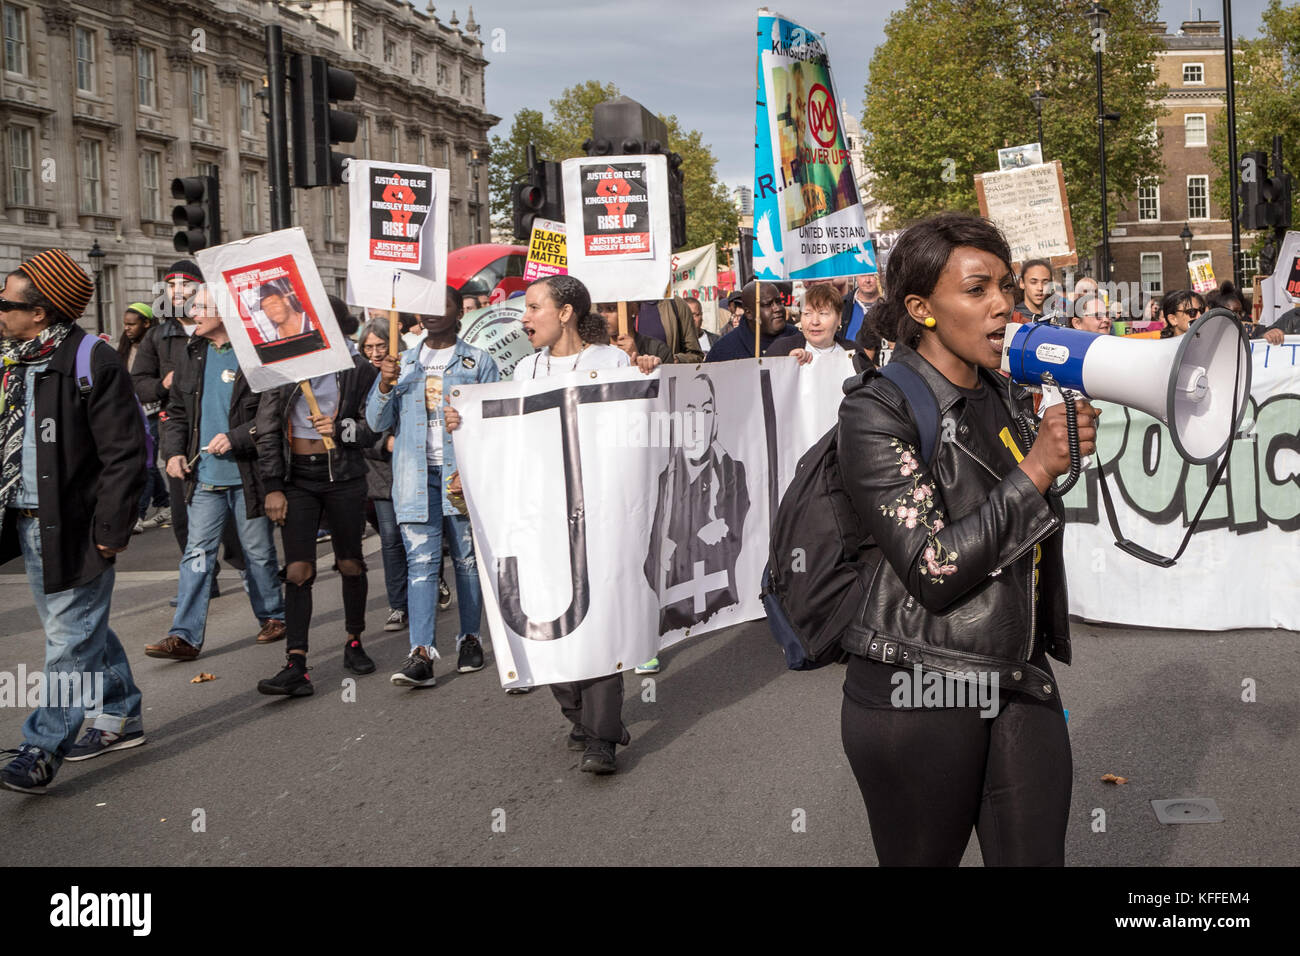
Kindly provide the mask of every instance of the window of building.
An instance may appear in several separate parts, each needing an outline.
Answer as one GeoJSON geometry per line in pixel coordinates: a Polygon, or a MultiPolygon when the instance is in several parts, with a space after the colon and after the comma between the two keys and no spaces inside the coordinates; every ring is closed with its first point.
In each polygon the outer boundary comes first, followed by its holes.
{"type": "Polygon", "coordinates": [[[1159,193],[1158,183],[1154,180],[1148,180],[1139,187],[1138,194],[1138,220],[1144,222],[1155,222],[1160,220],[1159,193]]]}
{"type": "Polygon", "coordinates": [[[1187,177],[1188,204],[1188,218],[1194,220],[1205,220],[1209,218],[1208,194],[1208,175],[1196,175],[1187,177]]]}
{"type": "Polygon", "coordinates": [[[354,24],[352,36],[353,40],[353,48],[359,52],[364,52],[368,44],[368,30],[362,26],[354,24]]]}
{"type": "Polygon", "coordinates": [[[1163,274],[1162,253],[1141,253],[1140,258],[1140,271],[1142,292],[1148,295],[1159,295],[1163,293],[1163,274]]]}
{"type": "Polygon", "coordinates": [[[252,80],[241,78],[238,82],[240,129],[245,134],[253,134],[255,130],[256,107],[255,90],[252,80]]]}
{"type": "Polygon", "coordinates": [[[361,159],[370,159],[370,126],[369,117],[365,115],[358,116],[358,139],[361,149],[361,159]]]}
{"type": "Polygon", "coordinates": [[[75,38],[76,82],[78,92],[94,93],[96,88],[95,78],[96,56],[96,36],[94,31],[80,27],[75,27],[75,38]]]}
{"type": "Polygon", "coordinates": [[[399,162],[399,132],[395,123],[391,128],[390,133],[390,153],[391,151],[390,161],[395,162],[399,162]]]}
{"type": "Polygon", "coordinates": [[[331,241],[336,237],[334,195],[333,189],[325,189],[321,191],[323,196],[323,224],[324,238],[331,241]]]}
{"type": "Polygon", "coordinates": [[[426,141],[424,135],[422,134],[417,137],[417,164],[422,166],[426,164],[426,141]]]}
{"type": "Polygon", "coordinates": [[[191,68],[192,119],[201,122],[207,122],[209,117],[208,112],[208,71],[206,66],[194,64],[191,68]]]}
{"type": "Polygon", "coordinates": [[[5,50],[5,71],[26,76],[28,71],[26,9],[6,2],[3,6],[3,23],[5,50]]]}
{"type": "Polygon", "coordinates": [[[1242,251],[1241,256],[1241,271],[1244,283],[1249,287],[1249,280],[1260,273],[1260,263],[1259,256],[1242,251]]]}
{"type": "Polygon", "coordinates": [[[437,70],[437,82],[439,86],[446,86],[449,82],[449,70],[445,64],[439,64],[437,70]]]}
{"type": "Polygon", "coordinates": [[[97,214],[102,212],[102,183],[101,144],[98,140],[84,139],[79,142],[80,176],[80,214],[97,214]]]}
{"type": "Polygon", "coordinates": [[[160,176],[160,153],[146,150],[140,154],[141,196],[141,219],[147,221],[162,220],[161,207],[160,176]]]}
{"type": "Polygon", "coordinates": [[[1153,121],[1149,130],[1147,140],[1150,145],[1154,146],[1158,146],[1160,141],[1159,126],[1158,121],[1153,121]]]}
{"type": "Polygon", "coordinates": [[[260,230],[259,220],[260,192],[259,173],[255,170],[245,170],[242,174],[242,228],[245,236],[258,234],[260,230]]]}
{"type": "Polygon", "coordinates": [[[424,55],[418,52],[412,52],[411,61],[411,71],[413,76],[418,77],[424,72],[425,60],[424,55]]]}
{"type": "Polygon", "coordinates": [[[386,64],[394,64],[397,56],[397,43],[391,40],[385,39],[383,46],[383,59],[386,64]]]}
{"type": "Polygon", "coordinates": [[[1185,127],[1185,147],[1198,147],[1207,145],[1206,132],[1206,114],[1186,114],[1184,119],[1185,127]]]}
{"type": "Polygon", "coordinates": [[[196,165],[196,175],[216,178],[220,178],[220,167],[215,163],[199,161],[196,165]]]}
{"type": "Polygon", "coordinates": [[[10,168],[10,180],[9,205],[34,205],[33,146],[33,130],[28,127],[15,125],[8,128],[8,160],[10,168]]]}
{"type": "Polygon", "coordinates": [[[462,97],[468,98],[470,95],[470,80],[467,74],[462,73],[460,79],[460,88],[462,97]]]}
{"type": "Polygon", "coordinates": [[[151,48],[140,46],[137,50],[137,100],[139,106],[150,109],[157,109],[158,103],[156,73],[156,52],[151,48]]]}
{"type": "Polygon", "coordinates": [[[1183,81],[1184,85],[1204,85],[1204,67],[1203,63],[1185,63],[1183,66],[1183,81]]]}
{"type": "MultiPolygon", "coordinates": [[[[118,266],[105,263],[103,268],[99,286],[103,299],[103,311],[106,322],[115,341],[120,336],[123,314],[123,310],[119,309],[117,303],[118,266]]],[[[90,318],[94,317],[92,312],[90,318]]]]}

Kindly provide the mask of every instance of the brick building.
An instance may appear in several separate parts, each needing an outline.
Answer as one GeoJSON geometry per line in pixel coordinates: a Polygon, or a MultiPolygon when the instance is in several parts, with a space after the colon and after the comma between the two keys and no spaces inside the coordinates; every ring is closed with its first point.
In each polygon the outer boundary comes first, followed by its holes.
{"type": "MultiPolygon", "coordinates": [[[[1168,113],[1157,121],[1165,169],[1160,179],[1146,183],[1122,208],[1111,225],[1111,250],[1114,280],[1121,283],[1140,282],[1144,293],[1163,293],[1191,286],[1180,234],[1185,224],[1193,235],[1190,260],[1208,259],[1219,282],[1232,277],[1230,208],[1221,208],[1210,196],[1211,183],[1224,172],[1212,165],[1209,146],[1217,124],[1226,120],[1226,74],[1222,32],[1218,21],[1187,21],[1175,34],[1167,34],[1165,22],[1152,23],[1151,29],[1162,36],[1165,48],[1157,54],[1158,81],[1169,87],[1160,104],[1168,113]]],[[[1247,293],[1250,278],[1258,269],[1258,259],[1243,255],[1243,273],[1247,293]]],[[[1242,248],[1248,250],[1254,237],[1242,235],[1242,248]]]]}
{"type": "MultiPolygon", "coordinates": [[[[451,247],[487,240],[486,132],[499,120],[484,110],[484,48],[471,10],[463,28],[454,12],[448,23],[401,0],[318,0],[291,4],[245,0],[0,0],[5,45],[0,90],[0,142],[5,168],[0,223],[0,257],[6,269],[49,246],[67,249],[89,272],[88,252],[96,238],[103,252],[104,327],[117,336],[126,303],[152,300],[153,285],[174,259],[170,183],[173,177],[200,174],[219,176],[224,240],[270,230],[265,109],[265,24],[282,24],[286,52],[312,52],[357,75],[357,99],[343,106],[359,117],[357,141],[338,148],[355,156],[445,167],[451,170],[451,247]]],[[[344,188],[292,189],[293,224],[304,227],[327,290],[342,292],[346,267],[347,203],[344,188]]],[[[94,304],[82,324],[94,328],[94,304]]]]}

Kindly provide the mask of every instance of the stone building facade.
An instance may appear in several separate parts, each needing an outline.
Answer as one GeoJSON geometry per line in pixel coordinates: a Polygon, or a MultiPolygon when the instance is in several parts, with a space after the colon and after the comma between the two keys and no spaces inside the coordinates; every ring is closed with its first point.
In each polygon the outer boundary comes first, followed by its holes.
{"type": "MultiPolygon", "coordinates": [[[[357,75],[357,99],[341,106],[359,117],[357,141],[335,149],[365,158],[447,167],[451,173],[451,247],[488,240],[487,132],[498,120],[484,109],[484,49],[471,11],[463,26],[453,11],[449,22],[400,0],[331,0],[285,3],[255,0],[0,0],[5,44],[0,90],[0,143],[5,169],[0,216],[0,255],[6,271],[41,248],[63,247],[90,271],[89,250],[97,239],[102,252],[105,329],[117,336],[126,304],[152,300],[154,284],[174,260],[171,179],[205,173],[220,177],[223,240],[269,232],[264,26],[282,24],[286,51],[317,54],[357,75]]],[[[343,291],[349,213],[345,188],[292,189],[293,224],[304,227],[328,291],[343,291]]],[[[97,321],[93,303],[82,323],[92,329],[97,321]]]]}

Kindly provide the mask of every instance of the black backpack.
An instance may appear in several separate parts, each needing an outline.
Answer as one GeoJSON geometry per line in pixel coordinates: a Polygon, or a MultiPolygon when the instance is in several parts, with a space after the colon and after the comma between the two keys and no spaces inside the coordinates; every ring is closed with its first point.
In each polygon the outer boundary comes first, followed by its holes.
{"type": "MultiPolygon", "coordinates": [[[[866,553],[873,547],[843,486],[838,468],[838,425],[829,430],[800,460],[793,478],[782,499],[771,526],[769,560],[763,572],[761,596],[773,636],[784,652],[788,669],[811,670],[841,659],[840,637],[859,612],[868,596],[860,573],[866,553]]],[[[937,401],[931,389],[913,369],[895,361],[879,371],[902,391],[918,429],[921,456],[928,466],[937,448],[940,425],[937,401]]]]}

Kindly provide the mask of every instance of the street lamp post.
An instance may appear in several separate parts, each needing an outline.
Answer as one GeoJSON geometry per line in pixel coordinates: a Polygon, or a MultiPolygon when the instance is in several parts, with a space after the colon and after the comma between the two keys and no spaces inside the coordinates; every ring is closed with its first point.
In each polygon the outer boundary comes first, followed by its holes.
{"type": "Polygon", "coordinates": [[[1179,235],[1182,245],[1185,261],[1185,274],[1190,282],[1190,254],[1192,242],[1194,237],[1186,221],[1179,235]]]}
{"type": "Polygon", "coordinates": [[[1045,149],[1043,145],[1043,138],[1042,115],[1043,106],[1047,98],[1039,86],[1035,90],[1030,96],[1031,103],[1033,104],[1037,118],[1037,125],[1038,141],[1045,158],[1045,149]]]}
{"type": "Polygon", "coordinates": [[[88,254],[94,278],[96,301],[96,323],[97,333],[102,334],[104,330],[104,323],[102,283],[103,260],[106,254],[100,247],[96,238],[88,254]]]}
{"type": "Polygon", "coordinates": [[[1098,3],[1093,1],[1086,15],[1091,28],[1095,53],[1095,62],[1097,93],[1097,122],[1099,146],[1099,169],[1100,175],[1102,254],[1099,272],[1101,282],[1109,282],[1111,278],[1111,261],[1109,247],[1106,170],[1105,125],[1106,120],[1119,120],[1119,113],[1107,113],[1104,108],[1102,77],[1102,55],[1105,45],[1105,25],[1110,13],[1098,3]]]}
{"type": "Polygon", "coordinates": [[[474,243],[482,243],[482,209],[480,183],[480,168],[486,160],[489,151],[487,147],[472,150],[468,164],[472,171],[475,213],[474,214],[474,243]]]}

